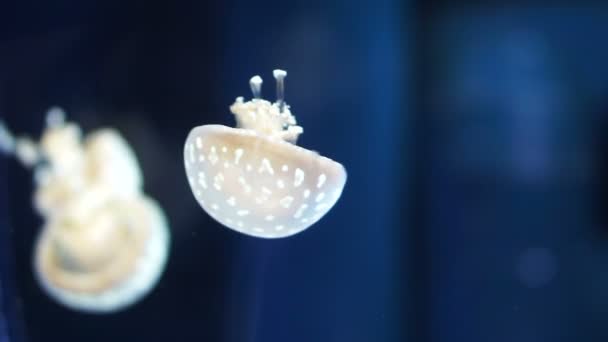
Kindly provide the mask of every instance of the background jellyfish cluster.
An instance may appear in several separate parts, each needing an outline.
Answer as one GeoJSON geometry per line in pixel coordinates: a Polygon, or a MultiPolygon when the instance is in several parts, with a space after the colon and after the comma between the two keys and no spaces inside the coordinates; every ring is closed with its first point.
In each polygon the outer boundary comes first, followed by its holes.
{"type": "Polygon", "coordinates": [[[17,132],[41,133],[46,108],[60,104],[86,132],[104,125],[117,128],[133,146],[145,176],[145,192],[160,202],[171,225],[172,245],[166,271],[154,291],[135,306],[112,315],[92,315],[66,310],[47,297],[35,281],[31,263],[33,241],[42,223],[31,207],[31,176],[12,160],[0,158],[0,319],[0,341],[149,341],[280,342],[368,342],[607,341],[608,296],[608,139],[606,133],[608,118],[608,49],[604,43],[608,30],[608,4],[585,0],[567,3],[498,1],[485,4],[468,0],[256,1],[129,2],[64,0],[34,6],[26,2],[0,4],[0,115],[17,132]],[[234,126],[228,107],[236,97],[250,92],[246,81],[252,74],[277,68],[289,70],[287,99],[305,130],[297,144],[341,162],[348,171],[348,183],[339,202],[323,219],[302,234],[279,240],[255,239],[221,227],[194,200],[184,175],[182,151],[185,137],[193,127],[208,123],[234,126]]]}

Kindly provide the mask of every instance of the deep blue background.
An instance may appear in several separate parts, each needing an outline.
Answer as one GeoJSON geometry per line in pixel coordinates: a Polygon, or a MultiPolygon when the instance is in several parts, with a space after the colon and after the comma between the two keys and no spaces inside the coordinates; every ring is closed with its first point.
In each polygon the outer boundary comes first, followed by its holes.
{"type": "Polygon", "coordinates": [[[104,1],[54,6],[17,4],[0,12],[0,111],[15,132],[40,133],[46,108],[57,103],[87,129],[108,125],[119,128],[135,148],[146,176],[146,190],[164,206],[172,226],[173,242],[169,266],[157,290],[134,308],[112,316],[89,316],[69,311],[48,300],[33,279],[30,263],[33,239],[42,223],[31,208],[31,176],[14,162],[9,161],[9,183],[9,227],[16,227],[12,240],[16,259],[14,283],[21,305],[16,314],[25,322],[25,336],[32,341],[66,340],[75,341],[195,340],[200,341],[383,341],[400,340],[404,289],[402,263],[401,189],[404,180],[402,145],[404,122],[402,98],[402,42],[397,3],[377,1],[354,6],[351,2],[223,2],[113,3],[104,1]],[[270,82],[273,68],[288,69],[287,99],[306,131],[299,144],[342,162],[350,174],[342,199],[326,218],[307,232],[286,240],[267,241],[244,236],[219,226],[197,206],[185,180],[181,153],[186,135],[195,126],[212,123],[234,125],[228,106],[240,95],[249,96],[248,79],[258,72],[270,82]]]}
{"type": "Polygon", "coordinates": [[[48,107],[59,104],[88,131],[105,125],[119,128],[136,150],[145,175],[146,191],[163,204],[172,226],[173,244],[167,271],[155,291],[134,307],[111,316],[84,315],[64,309],[49,299],[34,281],[31,266],[32,243],[42,223],[31,207],[31,175],[11,159],[0,160],[0,305],[10,320],[0,330],[12,333],[17,341],[110,341],[343,342],[400,341],[467,342],[606,341],[608,312],[608,176],[608,46],[608,5],[591,1],[556,4],[536,1],[523,5],[507,1],[479,4],[472,1],[234,1],[214,2],[58,1],[52,5],[10,1],[0,6],[0,114],[15,131],[38,136],[48,107]],[[182,145],[191,127],[209,123],[234,124],[228,108],[236,96],[249,96],[248,77],[258,73],[267,80],[265,94],[272,98],[272,68],[288,69],[287,99],[305,132],[298,143],[343,163],[350,175],[342,198],[324,219],[304,233],[284,240],[267,241],[244,236],[219,226],[199,208],[188,189],[181,160],[182,145]]]}

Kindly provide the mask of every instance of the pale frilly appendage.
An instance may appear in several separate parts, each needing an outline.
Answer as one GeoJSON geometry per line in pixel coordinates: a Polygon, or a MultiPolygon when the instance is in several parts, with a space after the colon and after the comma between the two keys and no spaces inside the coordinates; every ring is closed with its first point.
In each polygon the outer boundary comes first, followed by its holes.
{"type": "Polygon", "coordinates": [[[38,144],[27,138],[14,138],[0,122],[0,149],[13,154],[26,165],[34,169],[36,189],[33,198],[34,206],[44,219],[45,224],[36,245],[34,260],[37,276],[43,287],[51,296],[66,306],[79,310],[94,312],[112,312],[123,308],[135,302],[148,292],[158,280],[166,262],[169,238],[167,223],[161,208],[142,192],[143,178],[135,156],[128,144],[115,129],[100,129],[83,137],[80,127],[74,123],[64,121],[65,114],[59,109],[55,108],[48,111],[47,126],[38,144]]]}

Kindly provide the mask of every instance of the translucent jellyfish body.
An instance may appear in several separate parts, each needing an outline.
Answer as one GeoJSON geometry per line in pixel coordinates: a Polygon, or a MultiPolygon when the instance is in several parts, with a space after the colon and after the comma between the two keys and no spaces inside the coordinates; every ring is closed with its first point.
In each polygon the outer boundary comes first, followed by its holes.
{"type": "MultiPolygon", "coordinates": [[[[14,139],[12,144],[4,144],[6,152],[13,146],[16,156],[26,164],[34,166],[36,189],[33,204],[46,221],[35,246],[34,264],[36,276],[44,289],[59,302],[74,309],[91,312],[112,312],[124,308],[140,299],[154,287],[163,271],[168,253],[169,239],[168,226],[162,209],[142,192],[142,175],[135,157],[128,144],[115,130],[105,129],[93,132],[82,140],[79,126],[54,118],[57,114],[56,110],[50,112],[47,127],[38,145],[27,139],[14,139]]],[[[5,137],[11,137],[5,131],[5,137]]]]}
{"type": "Polygon", "coordinates": [[[298,135],[303,132],[283,100],[283,80],[286,73],[276,69],[278,101],[274,104],[259,98],[262,80],[257,75],[250,80],[255,99],[246,102],[240,97],[230,108],[236,117],[238,129],[219,125],[205,125],[194,128],[187,137],[184,153],[185,167],[189,183],[197,201],[208,214],[225,226],[248,235],[265,238],[278,238],[290,236],[306,229],[323,217],[331,209],[341,196],[347,177],[344,167],[339,163],[308,150],[295,145],[298,135]]]}

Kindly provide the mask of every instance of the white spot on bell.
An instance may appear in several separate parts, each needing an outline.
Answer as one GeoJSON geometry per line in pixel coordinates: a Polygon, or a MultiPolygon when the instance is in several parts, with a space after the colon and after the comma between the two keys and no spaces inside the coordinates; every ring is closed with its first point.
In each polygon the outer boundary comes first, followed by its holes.
{"type": "Polygon", "coordinates": [[[262,204],[269,199],[268,198],[267,196],[258,196],[260,197],[256,197],[255,200],[256,204],[262,204]]]}
{"type": "Polygon", "coordinates": [[[212,146],[207,158],[211,163],[213,165],[215,165],[218,161],[219,158],[218,158],[215,146],[212,146]]]}
{"type": "Polygon", "coordinates": [[[305,199],[309,197],[311,193],[312,192],[308,189],[306,189],[305,191],[304,189],[303,196],[305,199]]]}
{"type": "Polygon", "coordinates": [[[302,204],[297,210],[295,214],[294,213],[294,218],[298,219],[299,218],[303,215],[304,211],[308,208],[308,205],[306,204],[302,204]]]}
{"type": "Polygon", "coordinates": [[[240,160],[243,155],[244,151],[242,148],[239,148],[235,150],[235,159],[234,161],[235,165],[238,165],[240,160]]]}
{"type": "Polygon", "coordinates": [[[304,171],[299,168],[296,168],[294,176],[294,186],[297,187],[298,187],[303,183],[305,175],[304,171]]]}
{"type": "Polygon", "coordinates": [[[239,184],[241,184],[245,193],[249,193],[252,191],[251,187],[247,182],[243,176],[239,176],[238,179],[239,184]]]}
{"type": "Polygon", "coordinates": [[[270,162],[267,158],[263,158],[261,165],[258,171],[260,173],[264,173],[264,171],[266,171],[272,175],[274,175],[274,171],[270,162]]]}
{"type": "Polygon", "coordinates": [[[287,196],[283,198],[280,201],[281,206],[282,206],[285,208],[289,208],[291,205],[294,199],[292,196],[287,196]]]}
{"type": "Polygon", "coordinates": [[[203,189],[207,189],[207,185],[205,176],[204,172],[200,171],[199,174],[198,182],[203,189]]]}
{"type": "Polygon", "coordinates": [[[325,174],[321,174],[318,178],[317,188],[321,188],[325,183],[327,178],[325,174]]]}
{"type": "Polygon", "coordinates": [[[315,200],[317,203],[322,201],[324,199],[325,195],[325,194],[326,193],[322,192],[320,193],[316,196],[315,200]]]}
{"type": "Polygon", "coordinates": [[[220,171],[214,178],[214,184],[213,184],[216,190],[221,191],[222,187],[221,183],[223,183],[224,179],[224,177],[222,173],[220,171]]]}

